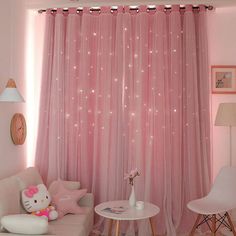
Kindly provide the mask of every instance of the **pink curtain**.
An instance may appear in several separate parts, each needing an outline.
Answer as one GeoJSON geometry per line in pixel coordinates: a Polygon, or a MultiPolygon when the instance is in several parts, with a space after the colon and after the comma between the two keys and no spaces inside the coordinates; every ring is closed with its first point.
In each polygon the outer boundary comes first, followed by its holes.
{"type": "MultiPolygon", "coordinates": [[[[173,236],[178,232],[187,232],[190,228],[195,216],[187,210],[186,205],[188,201],[204,195],[208,191],[211,181],[209,126],[209,102],[207,41],[206,34],[205,9],[202,5],[199,10],[193,10],[191,6],[186,6],[185,10],[180,10],[178,6],[172,6],[171,10],[165,11],[163,5],[154,10],[148,10],[146,6],[140,6],[138,10],[131,10],[127,7],[120,7],[112,13],[109,7],[102,7],[100,11],[90,12],[89,7],[78,13],[74,8],[65,13],[59,8],[55,14],[49,9],[46,14],[46,28],[38,139],[36,157],[36,164],[47,183],[58,178],[69,180],[80,180],[83,187],[94,193],[96,204],[107,200],[128,199],[131,187],[123,179],[124,173],[137,166],[142,176],[135,178],[135,188],[137,199],[146,200],[158,205],[162,211],[156,218],[158,232],[173,236]]],[[[149,235],[149,228],[141,226],[138,235],[149,235]]]]}

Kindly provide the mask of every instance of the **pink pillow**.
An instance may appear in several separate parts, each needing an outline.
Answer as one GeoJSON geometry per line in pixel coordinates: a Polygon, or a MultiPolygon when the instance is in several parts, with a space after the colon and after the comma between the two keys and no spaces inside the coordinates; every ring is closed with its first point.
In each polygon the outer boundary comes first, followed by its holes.
{"type": "Polygon", "coordinates": [[[78,204],[78,201],[87,193],[87,189],[75,190],[70,190],[64,187],[62,183],[60,183],[58,187],[58,190],[56,194],[52,196],[52,201],[55,206],[60,218],[69,213],[76,214],[81,214],[85,213],[85,209],[81,208],[78,204]]]}

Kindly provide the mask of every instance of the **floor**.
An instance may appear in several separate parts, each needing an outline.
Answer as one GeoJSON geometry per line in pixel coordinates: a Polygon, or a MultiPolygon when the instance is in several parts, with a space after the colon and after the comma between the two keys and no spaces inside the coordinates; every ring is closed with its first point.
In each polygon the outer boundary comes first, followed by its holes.
{"type": "MultiPolygon", "coordinates": [[[[212,236],[212,235],[209,231],[209,233],[200,234],[196,233],[194,236],[212,236]]],[[[90,235],[88,236],[108,236],[106,235],[92,234],[90,235]]],[[[218,234],[217,232],[215,236],[225,236],[219,232],[218,234]]],[[[189,236],[187,235],[176,235],[179,236],[189,236]]],[[[233,236],[233,234],[229,234],[228,236],[233,236]]],[[[166,236],[164,235],[155,235],[158,236],[166,236]]],[[[120,236],[122,236],[121,234],[120,236]]],[[[126,236],[128,236],[127,234],[126,236]]]]}
{"type": "MultiPolygon", "coordinates": [[[[203,233],[198,233],[196,232],[194,236],[212,236],[211,232],[203,233]]],[[[219,231],[221,231],[219,228],[219,230],[216,234],[215,236],[233,236],[233,234],[229,232],[228,234],[223,234],[219,231]]],[[[97,232],[98,233],[93,233],[88,236],[108,236],[106,235],[101,235],[97,232]]],[[[189,235],[184,234],[186,235],[181,234],[181,235],[180,234],[176,236],[188,236],[189,235]]],[[[155,235],[158,236],[166,236],[164,235],[155,235]]],[[[236,222],[233,222],[234,225],[236,225],[236,222]]],[[[119,235],[122,236],[129,236],[127,235],[119,235]]],[[[145,236],[147,235],[142,235],[145,236]]]]}
{"type": "MultiPolygon", "coordinates": [[[[212,234],[211,233],[199,234],[197,233],[193,236],[212,236],[212,234]]],[[[94,234],[90,234],[90,236],[106,236],[104,235],[94,234]]],[[[220,233],[217,233],[216,236],[224,236],[220,233]]],[[[184,236],[182,235],[177,235],[180,236],[184,236]]],[[[162,235],[158,235],[156,236],[160,236],[162,235]]],[[[120,236],[122,236],[121,234],[120,236]]]]}

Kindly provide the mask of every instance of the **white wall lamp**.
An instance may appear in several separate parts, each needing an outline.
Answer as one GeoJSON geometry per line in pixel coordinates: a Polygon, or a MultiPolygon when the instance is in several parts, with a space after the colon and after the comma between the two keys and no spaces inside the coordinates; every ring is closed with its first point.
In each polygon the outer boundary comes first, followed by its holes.
{"type": "Polygon", "coordinates": [[[19,92],[16,86],[16,84],[14,80],[13,79],[9,79],[5,88],[1,94],[0,97],[0,102],[25,102],[24,99],[19,92]]]}
{"type": "MultiPolygon", "coordinates": [[[[12,140],[15,145],[21,145],[24,143],[26,136],[27,131],[26,122],[24,117],[23,114],[19,113],[15,113],[11,120],[10,131],[12,140]]],[[[9,79],[5,88],[1,94],[0,97],[0,102],[25,102],[23,98],[17,89],[15,81],[13,79],[9,79]]]]}

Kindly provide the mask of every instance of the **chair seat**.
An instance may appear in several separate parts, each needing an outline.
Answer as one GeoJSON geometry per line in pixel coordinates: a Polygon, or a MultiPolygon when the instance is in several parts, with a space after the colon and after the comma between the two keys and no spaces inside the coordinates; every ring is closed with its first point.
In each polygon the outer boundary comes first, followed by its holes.
{"type": "Polygon", "coordinates": [[[236,200],[234,205],[230,204],[226,205],[226,203],[224,202],[220,203],[222,202],[216,200],[209,197],[205,197],[203,198],[191,201],[187,204],[187,207],[194,212],[199,213],[197,214],[207,215],[224,213],[225,212],[233,209],[236,208],[236,200]]]}

